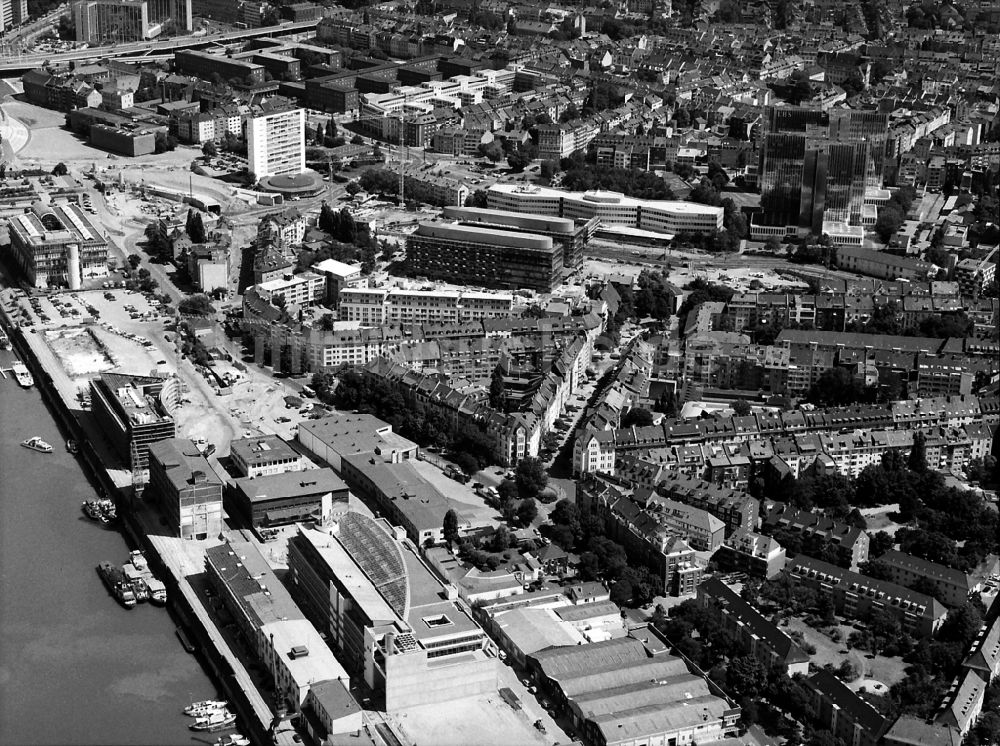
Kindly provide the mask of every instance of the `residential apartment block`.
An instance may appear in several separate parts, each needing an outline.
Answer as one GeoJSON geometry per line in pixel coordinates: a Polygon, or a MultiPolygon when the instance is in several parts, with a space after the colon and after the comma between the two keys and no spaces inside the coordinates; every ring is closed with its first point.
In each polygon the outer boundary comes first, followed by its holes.
{"type": "Polygon", "coordinates": [[[397,287],[386,288],[350,287],[341,290],[338,296],[338,312],[340,320],[359,323],[363,326],[380,326],[390,324],[455,324],[486,319],[510,317],[513,309],[513,294],[491,293],[460,290],[409,289],[397,287]]]}
{"type": "Polygon", "coordinates": [[[903,629],[917,639],[930,636],[937,630],[947,614],[946,608],[933,597],[918,593],[891,582],[874,579],[819,560],[800,555],[787,563],[786,572],[794,584],[813,589],[827,596],[833,603],[837,613],[852,619],[866,620],[877,610],[887,612],[897,617],[903,629]]]}
{"type": "Polygon", "coordinates": [[[304,139],[305,113],[303,109],[280,106],[273,108],[265,106],[257,108],[246,116],[246,134],[249,170],[259,179],[278,174],[299,174],[305,171],[305,150],[304,139]]]}
{"type": "Polygon", "coordinates": [[[809,657],[795,642],[745,600],[717,578],[709,578],[697,588],[697,602],[714,613],[721,623],[724,633],[739,644],[747,654],[752,655],[768,669],[779,665],[789,676],[808,673],[809,657]]]}

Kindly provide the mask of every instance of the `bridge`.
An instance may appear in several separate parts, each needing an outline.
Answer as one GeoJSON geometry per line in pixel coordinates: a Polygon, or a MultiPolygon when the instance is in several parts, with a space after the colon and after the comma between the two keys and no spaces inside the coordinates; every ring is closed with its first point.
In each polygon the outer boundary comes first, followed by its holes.
{"type": "Polygon", "coordinates": [[[286,22],[279,25],[197,36],[188,36],[121,44],[105,47],[95,47],[54,54],[10,55],[0,57],[0,77],[8,77],[40,67],[46,63],[55,66],[76,61],[89,61],[112,58],[124,58],[130,61],[140,61],[146,58],[151,60],[170,56],[176,51],[182,49],[194,49],[222,45],[236,41],[264,37],[274,37],[301,34],[315,29],[319,20],[286,22]]]}

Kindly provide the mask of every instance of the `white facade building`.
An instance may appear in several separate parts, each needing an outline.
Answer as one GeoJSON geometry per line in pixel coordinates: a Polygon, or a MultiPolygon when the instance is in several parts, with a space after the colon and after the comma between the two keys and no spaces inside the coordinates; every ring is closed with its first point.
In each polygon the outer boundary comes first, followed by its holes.
{"type": "Polygon", "coordinates": [[[569,192],[551,188],[510,184],[495,184],[487,190],[488,208],[540,215],[553,215],[568,218],[598,218],[602,225],[617,225],[662,233],[712,233],[723,229],[723,208],[682,201],[644,200],[627,197],[620,193],[607,191],[569,192]]]}
{"type": "Polygon", "coordinates": [[[276,174],[298,174],[305,171],[305,159],[304,136],[305,118],[303,109],[287,109],[278,111],[257,113],[247,117],[246,124],[249,168],[259,179],[276,174]]]}

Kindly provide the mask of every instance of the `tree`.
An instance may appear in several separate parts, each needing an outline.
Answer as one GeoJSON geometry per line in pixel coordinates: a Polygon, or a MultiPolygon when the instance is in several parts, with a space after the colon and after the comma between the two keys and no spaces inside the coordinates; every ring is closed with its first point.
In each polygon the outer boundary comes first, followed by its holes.
{"type": "Polygon", "coordinates": [[[218,153],[218,149],[216,145],[213,141],[209,140],[204,143],[202,147],[203,155],[207,158],[212,158],[216,157],[218,153]]]}
{"type": "Polygon", "coordinates": [[[176,138],[163,131],[159,131],[155,134],[154,141],[154,151],[156,154],[172,151],[176,148],[177,142],[176,138]]]}
{"type": "Polygon", "coordinates": [[[443,534],[445,542],[450,544],[457,542],[459,538],[458,533],[458,518],[456,513],[453,509],[449,509],[445,515],[443,525],[443,534]]]}
{"type": "Polygon", "coordinates": [[[754,696],[759,694],[765,687],[767,683],[767,671],[758,659],[749,655],[732,658],[726,669],[726,681],[730,692],[738,698],[745,696],[754,696]]]}
{"type": "Polygon", "coordinates": [[[649,426],[653,424],[653,415],[649,410],[638,407],[634,407],[625,412],[621,419],[621,427],[626,428],[634,426],[639,427],[649,426]]]}
{"type": "Polygon", "coordinates": [[[526,157],[524,151],[518,150],[508,155],[507,160],[508,164],[512,171],[517,172],[523,172],[525,168],[529,165],[530,159],[526,157]]]}
{"type": "Polygon", "coordinates": [[[610,600],[619,606],[631,606],[634,594],[633,586],[629,580],[625,578],[621,578],[612,585],[610,593],[610,600]]]}
{"type": "Polygon", "coordinates": [[[541,460],[536,457],[527,456],[519,461],[515,470],[515,478],[519,494],[523,497],[534,497],[546,487],[548,482],[548,475],[541,460]]]}
{"type": "Polygon", "coordinates": [[[555,160],[547,159],[541,162],[539,172],[541,177],[547,181],[550,181],[555,175],[558,170],[558,164],[555,160]]]}
{"type": "Polygon", "coordinates": [[[325,143],[325,134],[323,125],[321,123],[317,123],[315,130],[313,134],[313,140],[314,144],[318,147],[322,147],[325,143]]]}
{"type": "Polygon", "coordinates": [[[68,174],[68,169],[64,162],[58,162],[52,170],[52,175],[57,176],[64,176],[68,174]]]}
{"type": "Polygon", "coordinates": [[[491,379],[489,391],[489,403],[491,407],[501,412],[506,412],[506,395],[503,380],[502,368],[498,365],[491,375],[491,379]]]}
{"type": "Polygon", "coordinates": [[[466,200],[465,205],[466,207],[487,208],[487,191],[480,189],[478,189],[471,193],[470,193],[466,200]]]}
{"type": "Polygon", "coordinates": [[[127,261],[130,267],[133,271],[138,268],[141,263],[141,257],[136,254],[131,254],[127,257],[127,261]]]}
{"type": "Polygon", "coordinates": [[[733,404],[734,415],[739,416],[747,416],[751,414],[751,405],[746,401],[741,399],[735,401],[733,404]]]}
{"type": "Polygon", "coordinates": [[[493,140],[491,142],[479,145],[478,150],[479,155],[495,163],[501,160],[504,156],[504,152],[499,142],[493,140]]]}
{"type": "Polygon", "coordinates": [[[214,314],[215,310],[208,296],[204,294],[196,294],[187,297],[180,302],[178,306],[179,312],[183,315],[189,315],[208,316],[214,314]]]}
{"type": "Polygon", "coordinates": [[[898,231],[905,221],[905,216],[897,206],[891,204],[887,204],[879,208],[876,222],[874,228],[879,237],[884,243],[888,243],[894,234],[898,231]]]}
{"type": "Polygon", "coordinates": [[[522,526],[529,526],[537,516],[538,512],[536,501],[533,498],[529,497],[521,500],[517,507],[517,517],[522,526]]]}
{"type": "Polygon", "coordinates": [[[356,135],[350,139],[351,144],[356,145],[364,145],[364,139],[360,135],[356,135]]]}
{"type": "Polygon", "coordinates": [[[189,210],[186,223],[186,232],[194,243],[204,243],[206,240],[206,233],[200,212],[189,210]]]}
{"type": "Polygon", "coordinates": [[[927,472],[928,467],[926,455],[926,438],[922,431],[917,431],[914,436],[913,444],[907,462],[908,468],[913,471],[919,473],[927,472]]]}

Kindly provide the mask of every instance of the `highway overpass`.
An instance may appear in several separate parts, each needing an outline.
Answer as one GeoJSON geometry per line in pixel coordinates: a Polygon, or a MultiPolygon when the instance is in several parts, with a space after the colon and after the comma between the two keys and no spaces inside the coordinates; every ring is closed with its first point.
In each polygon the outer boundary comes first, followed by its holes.
{"type": "Polygon", "coordinates": [[[26,71],[40,67],[47,62],[51,65],[57,66],[76,61],[94,61],[102,59],[125,57],[134,59],[150,55],[161,57],[180,49],[194,49],[226,44],[247,39],[265,37],[276,37],[306,33],[316,28],[318,20],[287,22],[280,25],[198,36],[188,36],[136,42],[105,47],[97,47],[47,55],[41,54],[0,57],[0,77],[13,77],[26,71]]]}

